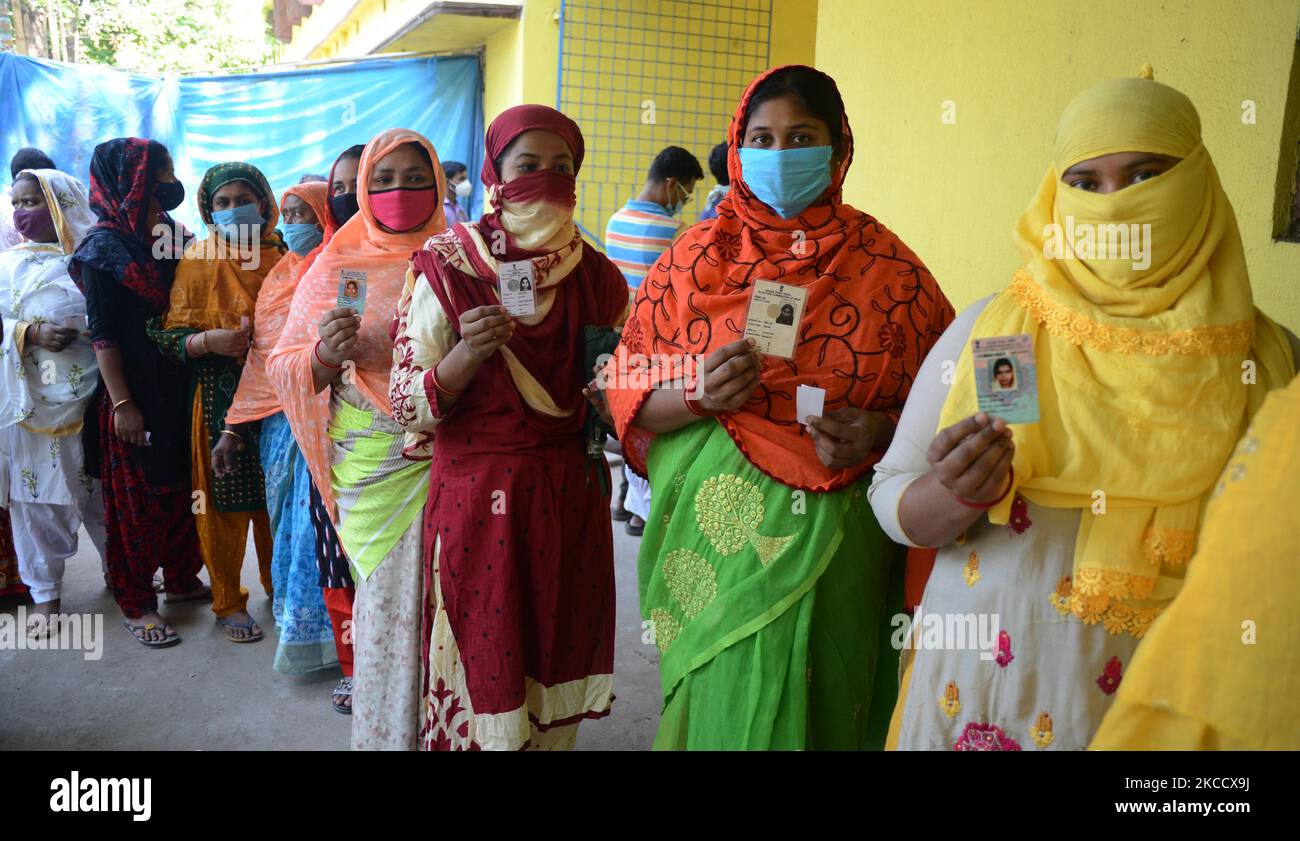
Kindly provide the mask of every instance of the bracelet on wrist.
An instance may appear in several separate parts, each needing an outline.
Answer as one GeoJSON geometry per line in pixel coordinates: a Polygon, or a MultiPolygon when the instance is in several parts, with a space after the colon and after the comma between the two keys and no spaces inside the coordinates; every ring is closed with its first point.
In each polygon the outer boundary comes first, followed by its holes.
{"type": "Polygon", "coordinates": [[[319,362],[324,367],[337,370],[342,368],[342,364],[336,365],[332,364],[324,360],[318,352],[323,340],[319,339],[313,348],[313,355],[317,362],[319,362]]]}
{"type": "Polygon", "coordinates": [[[436,391],[449,399],[457,398],[463,394],[464,390],[456,391],[451,390],[443,386],[440,382],[437,376],[437,366],[435,365],[430,374],[430,376],[436,391]]]}
{"type": "Polygon", "coordinates": [[[715,417],[717,413],[709,411],[703,408],[699,401],[691,397],[691,392],[696,388],[693,383],[683,390],[684,403],[687,409],[694,414],[700,417],[715,417]]]}
{"type": "Polygon", "coordinates": [[[112,404],[112,409],[115,411],[123,405],[134,402],[132,397],[127,397],[112,404]]]}

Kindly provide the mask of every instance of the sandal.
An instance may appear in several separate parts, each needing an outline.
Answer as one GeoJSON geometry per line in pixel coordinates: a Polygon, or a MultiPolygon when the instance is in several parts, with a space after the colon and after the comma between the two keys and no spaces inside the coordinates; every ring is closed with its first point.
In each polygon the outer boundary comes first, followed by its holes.
{"type": "Polygon", "coordinates": [[[200,587],[188,593],[180,594],[168,594],[165,598],[165,603],[204,602],[212,601],[212,592],[210,588],[205,585],[200,585],[200,587]]]}
{"type": "Polygon", "coordinates": [[[346,676],[341,679],[339,683],[332,692],[332,706],[335,711],[345,715],[352,715],[352,707],[350,703],[344,704],[334,699],[345,698],[351,698],[353,693],[354,679],[352,676],[346,676]]]}
{"type": "Polygon", "coordinates": [[[264,635],[260,627],[254,635],[253,628],[257,623],[250,614],[247,623],[242,623],[226,618],[217,618],[217,623],[226,629],[225,636],[228,641],[239,644],[256,642],[262,640],[264,635]],[[250,635],[246,637],[236,637],[231,634],[232,629],[241,629],[249,631],[250,635]]]}
{"type": "Polygon", "coordinates": [[[181,641],[179,635],[170,626],[164,625],[165,638],[161,640],[153,640],[145,637],[145,632],[156,630],[158,627],[156,623],[134,624],[128,619],[124,618],[121,623],[132,635],[136,640],[146,647],[151,648],[161,648],[174,646],[181,641]]]}

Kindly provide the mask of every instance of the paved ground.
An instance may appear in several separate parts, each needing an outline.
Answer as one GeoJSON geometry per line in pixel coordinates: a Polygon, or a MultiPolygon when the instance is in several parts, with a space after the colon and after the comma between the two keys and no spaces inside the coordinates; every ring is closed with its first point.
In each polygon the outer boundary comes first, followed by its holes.
{"type": "MultiPolygon", "coordinates": [[[[120,614],[102,579],[99,560],[83,532],[81,552],[67,564],[63,612],[100,614],[103,618],[103,657],[89,662],[80,651],[18,651],[0,630],[0,749],[165,749],[196,750],[346,749],[349,743],[349,719],[332,711],[328,695],[338,678],[336,670],[308,676],[282,676],[271,669],[274,650],[270,606],[257,581],[255,558],[249,556],[244,566],[244,585],[251,591],[250,610],[269,633],[261,643],[239,646],[223,640],[207,604],[163,606],[164,615],[184,639],[178,647],[149,650],[135,642],[120,624],[120,614]]],[[[639,539],[627,536],[621,524],[614,523],[618,600],[614,711],[607,719],[582,725],[578,742],[580,750],[647,749],[658,721],[657,655],[653,646],[643,644],[637,602],[635,565],[639,539]]],[[[0,597],[0,614],[14,615],[22,600],[0,597]]]]}

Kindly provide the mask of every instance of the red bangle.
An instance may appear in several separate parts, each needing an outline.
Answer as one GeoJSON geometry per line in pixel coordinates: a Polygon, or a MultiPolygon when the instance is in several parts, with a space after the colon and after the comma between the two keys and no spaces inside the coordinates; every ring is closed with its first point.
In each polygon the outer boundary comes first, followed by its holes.
{"type": "Polygon", "coordinates": [[[341,369],[343,365],[332,365],[321,358],[318,351],[322,340],[318,339],[318,342],[313,347],[313,355],[317,362],[319,362],[324,367],[332,369],[341,369]]]}
{"type": "Polygon", "coordinates": [[[443,387],[438,380],[436,372],[437,366],[430,370],[430,377],[434,386],[436,391],[450,398],[456,398],[463,394],[464,390],[458,391],[452,391],[443,387]]]}
{"type": "Polygon", "coordinates": [[[683,389],[684,402],[687,409],[694,414],[700,417],[715,417],[715,413],[709,412],[700,407],[698,401],[694,400],[690,395],[697,385],[693,381],[683,389]]]}
{"type": "Polygon", "coordinates": [[[1014,486],[1014,467],[1012,466],[1009,471],[1008,484],[1006,490],[996,499],[987,503],[978,503],[970,501],[959,496],[954,496],[960,504],[973,509],[985,510],[990,509],[1002,502],[1011,491],[1014,486]]]}

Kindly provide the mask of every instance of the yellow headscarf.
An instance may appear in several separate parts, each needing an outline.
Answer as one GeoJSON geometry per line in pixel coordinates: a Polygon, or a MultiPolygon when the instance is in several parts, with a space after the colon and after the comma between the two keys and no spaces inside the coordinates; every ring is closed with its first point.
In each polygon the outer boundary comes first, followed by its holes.
{"type": "MultiPolygon", "coordinates": [[[[1103,622],[1108,631],[1140,637],[1181,585],[1183,566],[1193,554],[1202,503],[1266,390],[1287,383],[1294,370],[1289,344],[1279,328],[1254,308],[1242,246],[1233,212],[1200,136],[1199,116],[1186,95],[1152,80],[1147,67],[1142,77],[1107,80],[1083,92],[1067,107],[1060,121],[1054,161],[1014,233],[1025,262],[1008,288],[990,301],[975,323],[972,338],[1027,334],[1035,341],[1041,422],[1015,426],[1015,490],[1040,506],[1083,509],[1070,581],[1062,581],[1058,593],[1069,593],[1072,612],[1088,624],[1103,622]],[[1116,152],[1156,153],[1182,159],[1164,174],[1116,192],[1101,194],[1063,186],[1060,176],[1076,163],[1116,152]]],[[[957,375],[939,421],[942,429],[978,411],[970,346],[957,363],[957,375]]],[[[1014,492],[989,512],[990,523],[1007,523],[1014,492]]]]}

